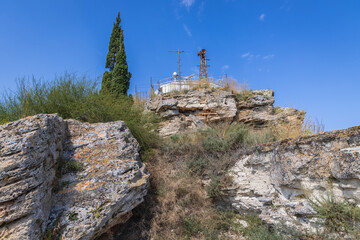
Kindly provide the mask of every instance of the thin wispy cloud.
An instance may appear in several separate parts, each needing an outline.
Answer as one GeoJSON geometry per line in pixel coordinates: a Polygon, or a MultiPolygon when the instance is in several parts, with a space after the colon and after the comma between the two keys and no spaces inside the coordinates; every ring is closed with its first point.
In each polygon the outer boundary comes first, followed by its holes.
{"type": "Polygon", "coordinates": [[[259,17],[259,19],[260,21],[264,21],[266,15],[265,14],[261,14],[259,17]]]}
{"type": "Polygon", "coordinates": [[[270,55],[263,56],[263,58],[261,59],[265,60],[269,60],[275,57],[275,55],[274,54],[270,54],[270,55]]]}
{"type": "Polygon", "coordinates": [[[230,68],[230,66],[228,65],[223,65],[222,68],[223,72],[224,71],[230,68]]]}
{"type": "Polygon", "coordinates": [[[252,56],[249,52],[245,53],[241,55],[242,58],[246,58],[252,56]]]}
{"type": "Polygon", "coordinates": [[[181,0],[181,2],[180,3],[186,7],[189,8],[194,4],[195,0],[181,0]]]}
{"type": "Polygon", "coordinates": [[[254,60],[261,59],[265,61],[273,59],[275,56],[275,54],[263,55],[257,54],[255,55],[249,52],[248,52],[241,54],[241,58],[248,60],[250,62],[252,62],[254,60]]]}
{"type": "Polygon", "coordinates": [[[189,37],[192,37],[192,33],[191,32],[187,26],[188,25],[183,24],[183,27],[185,31],[189,37]]]}

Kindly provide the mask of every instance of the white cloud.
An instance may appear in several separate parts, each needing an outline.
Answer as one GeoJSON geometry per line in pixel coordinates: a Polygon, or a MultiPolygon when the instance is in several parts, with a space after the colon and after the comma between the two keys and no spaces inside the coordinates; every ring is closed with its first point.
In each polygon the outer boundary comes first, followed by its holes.
{"type": "Polygon", "coordinates": [[[222,69],[223,71],[229,69],[231,67],[229,65],[225,65],[221,67],[223,68],[222,69]]]}
{"type": "Polygon", "coordinates": [[[181,4],[188,8],[189,8],[194,4],[195,0],[181,0],[181,4]]]}
{"type": "Polygon", "coordinates": [[[184,29],[188,36],[191,37],[192,37],[192,33],[191,32],[187,26],[188,25],[183,24],[184,29]]]}
{"type": "Polygon", "coordinates": [[[261,14],[259,17],[259,19],[260,21],[264,21],[266,15],[265,14],[261,14]]]}
{"type": "Polygon", "coordinates": [[[263,60],[268,60],[273,58],[276,56],[274,54],[270,54],[270,55],[263,56],[263,60]]]}
{"type": "Polygon", "coordinates": [[[252,55],[248,52],[243,54],[242,53],[241,57],[244,58],[250,57],[252,55]]]}

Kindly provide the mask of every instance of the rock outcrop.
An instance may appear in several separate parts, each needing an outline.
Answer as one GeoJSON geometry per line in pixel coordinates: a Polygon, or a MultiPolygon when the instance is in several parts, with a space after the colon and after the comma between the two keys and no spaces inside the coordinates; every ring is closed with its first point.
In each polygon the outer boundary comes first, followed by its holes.
{"type": "Polygon", "coordinates": [[[186,130],[205,128],[209,123],[220,122],[226,122],[230,123],[236,121],[251,125],[256,128],[260,128],[272,124],[278,124],[289,123],[301,126],[304,119],[305,112],[290,108],[274,108],[274,92],[271,90],[257,90],[246,92],[246,96],[241,99],[231,92],[218,89],[200,89],[190,91],[186,93],[172,94],[164,94],[150,98],[146,104],[146,109],[154,112],[160,115],[164,120],[160,125],[159,130],[159,134],[164,137],[173,135],[186,130]]]}
{"type": "Polygon", "coordinates": [[[38,115],[0,126],[0,239],[40,239],[45,235],[56,235],[63,239],[93,239],[105,232],[115,224],[124,223],[131,215],[131,210],[144,200],[149,182],[149,175],[139,157],[139,145],[123,122],[102,123],[94,124],[83,123],[73,120],[65,120],[55,115],[38,115]]]}
{"type": "Polygon", "coordinates": [[[65,122],[60,118],[56,116],[39,115],[31,118],[24,119],[0,126],[0,239],[32,239],[41,239],[42,234],[46,228],[48,218],[50,213],[52,196],[52,187],[56,173],[55,169],[56,161],[60,156],[62,152],[65,129],[65,122]]]}
{"type": "Polygon", "coordinates": [[[225,190],[228,195],[228,200],[234,208],[240,212],[257,213],[265,221],[270,224],[284,224],[303,230],[315,231],[315,226],[314,210],[306,197],[323,197],[327,195],[330,188],[336,198],[351,200],[360,205],[360,126],[344,130],[340,130],[311,135],[294,139],[289,139],[279,142],[256,147],[253,152],[241,158],[230,171],[229,175],[233,180],[232,184],[225,190]]]}

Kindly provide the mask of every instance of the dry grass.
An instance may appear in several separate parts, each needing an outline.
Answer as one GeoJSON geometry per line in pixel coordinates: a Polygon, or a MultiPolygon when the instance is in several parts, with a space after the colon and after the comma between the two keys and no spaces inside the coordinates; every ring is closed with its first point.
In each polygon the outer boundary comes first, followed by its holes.
{"type": "Polygon", "coordinates": [[[239,83],[236,79],[230,78],[222,78],[224,79],[220,80],[222,87],[223,90],[230,91],[235,94],[237,94],[244,91],[248,91],[249,89],[249,87],[247,83],[243,82],[244,83],[239,83]]]}
{"type": "Polygon", "coordinates": [[[222,211],[216,208],[216,201],[222,195],[221,188],[229,179],[225,177],[226,170],[236,161],[240,150],[244,151],[246,147],[266,142],[266,134],[260,134],[241,124],[224,125],[215,126],[209,129],[190,134],[176,135],[166,140],[161,150],[157,150],[146,162],[147,167],[151,174],[151,185],[155,188],[154,195],[156,206],[156,210],[151,222],[150,235],[154,239],[227,239],[222,235],[229,232],[236,236],[242,236],[242,231],[238,225],[237,220],[243,217],[230,211],[222,211]]]}
{"type": "Polygon", "coordinates": [[[323,122],[317,120],[317,119],[313,120],[311,117],[307,117],[302,125],[290,122],[269,126],[269,128],[273,133],[276,137],[276,138],[280,140],[289,138],[293,138],[310,135],[317,133],[325,132],[324,131],[324,126],[323,122]]]}
{"type": "MultiPolygon", "coordinates": [[[[237,239],[243,238],[252,240],[275,239],[288,239],[282,235],[295,237],[291,239],[319,239],[302,236],[290,229],[268,227],[256,216],[241,215],[229,210],[220,210],[216,205],[222,200],[223,194],[222,189],[230,180],[225,174],[248,148],[276,140],[271,129],[254,130],[241,124],[223,125],[212,125],[212,129],[202,130],[194,133],[177,135],[163,140],[161,149],[154,149],[152,153],[147,156],[146,165],[151,177],[151,187],[144,204],[134,210],[134,215],[139,219],[126,226],[138,226],[142,233],[135,238],[129,238],[125,235],[121,235],[116,239],[147,239],[160,240],[195,239],[205,240],[228,239],[230,235],[237,239]],[[240,224],[238,220],[245,220],[249,226],[245,227],[240,224]]],[[[134,228],[127,231],[134,232],[134,228]]]]}

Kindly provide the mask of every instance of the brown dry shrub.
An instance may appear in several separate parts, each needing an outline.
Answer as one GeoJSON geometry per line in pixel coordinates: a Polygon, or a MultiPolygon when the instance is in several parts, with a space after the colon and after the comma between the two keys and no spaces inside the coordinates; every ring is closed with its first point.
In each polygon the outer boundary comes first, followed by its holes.
{"type": "Polygon", "coordinates": [[[269,128],[273,133],[276,137],[276,138],[280,140],[289,138],[293,138],[310,135],[317,133],[325,132],[324,131],[324,124],[323,122],[316,119],[314,119],[310,117],[306,117],[303,124],[301,125],[290,122],[275,125],[269,126],[269,128]]]}

